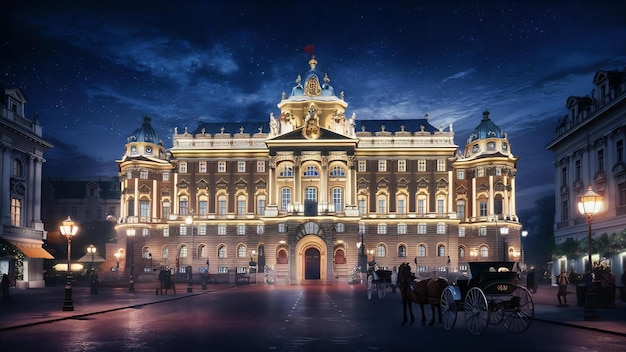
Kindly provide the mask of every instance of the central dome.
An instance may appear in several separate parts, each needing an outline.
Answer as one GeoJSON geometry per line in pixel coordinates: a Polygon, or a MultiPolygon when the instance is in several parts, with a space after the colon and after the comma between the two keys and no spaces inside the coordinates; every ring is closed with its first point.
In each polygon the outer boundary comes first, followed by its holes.
{"type": "Polygon", "coordinates": [[[507,134],[499,127],[489,118],[489,111],[483,112],[483,117],[480,123],[470,135],[468,140],[468,144],[474,141],[495,138],[507,138],[507,134]]]}
{"type": "Polygon", "coordinates": [[[142,126],[136,129],[128,138],[128,142],[144,142],[156,144],[157,141],[159,140],[156,132],[151,126],[151,119],[149,116],[145,116],[142,126]]]}

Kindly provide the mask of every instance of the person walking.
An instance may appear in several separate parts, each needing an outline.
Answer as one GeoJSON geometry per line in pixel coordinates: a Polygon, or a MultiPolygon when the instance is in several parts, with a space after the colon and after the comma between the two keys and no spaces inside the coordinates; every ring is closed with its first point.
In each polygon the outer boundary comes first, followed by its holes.
{"type": "Polygon", "coordinates": [[[91,269],[90,280],[90,293],[93,294],[97,294],[98,292],[99,278],[97,272],[94,268],[91,269]]]}
{"type": "Polygon", "coordinates": [[[537,287],[535,272],[535,271],[534,267],[531,267],[530,270],[527,275],[527,289],[531,291],[531,293],[536,293],[537,287]]]}
{"type": "Polygon", "coordinates": [[[8,275],[3,273],[2,278],[0,284],[2,292],[3,301],[4,303],[8,303],[10,299],[9,294],[9,288],[10,284],[8,275]]]}
{"type": "Polygon", "coordinates": [[[569,280],[567,272],[564,269],[558,277],[557,276],[557,281],[558,289],[557,298],[559,303],[558,307],[566,307],[568,306],[567,301],[567,287],[569,284],[569,280]],[[563,302],[561,301],[561,297],[563,297],[563,302]]]}

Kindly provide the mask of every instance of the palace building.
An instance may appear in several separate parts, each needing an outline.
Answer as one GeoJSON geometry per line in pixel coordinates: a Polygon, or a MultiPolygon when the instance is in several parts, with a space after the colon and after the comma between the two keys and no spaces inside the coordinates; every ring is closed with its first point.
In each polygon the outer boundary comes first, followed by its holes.
{"type": "Polygon", "coordinates": [[[276,282],[286,284],[347,282],[349,274],[359,265],[363,271],[370,262],[387,269],[409,261],[418,275],[433,276],[466,271],[468,261],[520,260],[520,223],[516,214],[515,197],[516,157],[512,154],[507,134],[490,119],[489,111],[477,117],[477,126],[461,148],[455,144],[453,127],[434,127],[428,117],[388,120],[358,119],[349,110],[343,91],[336,95],[328,74],[318,70],[318,63],[314,57],[309,60],[310,69],[298,77],[289,93],[283,92],[276,111],[260,121],[211,123],[200,122],[194,130],[174,128],[172,147],[164,146],[148,117],[128,138],[124,155],[118,160],[121,196],[116,242],[107,246],[108,264],[123,258],[121,270],[129,270],[131,260],[137,275],[154,271],[154,267],[169,267],[179,273],[210,274],[272,270],[276,275],[276,282]]]}

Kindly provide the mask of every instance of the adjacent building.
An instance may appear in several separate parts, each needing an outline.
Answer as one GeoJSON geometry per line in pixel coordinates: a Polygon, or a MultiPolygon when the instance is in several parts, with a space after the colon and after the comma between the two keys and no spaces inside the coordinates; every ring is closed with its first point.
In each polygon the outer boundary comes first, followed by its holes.
{"type": "Polygon", "coordinates": [[[0,233],[0,272],[14,278],[19,288],[39,288],[45,286],[43,275],[43,259],[53,259],[52,255],[42,248],[45,233],[41,215],[41,178],[44,152],[53,146],[42,138],[42,128],[36,116],[33,120],[26,118],[25,113],[26,98],[19,88],[11,88],[0,91],[0,205],[1,224],[0,233]]]}
{"type": "Polygon", "coordinates": [[[626,170],[624,145],[626,138],[626,72],[616,71],[597,71],[593,80],[593,89],[590,95],[568,97],[566,102],[567,114],[560,122],[556,130],[554,139],[546,147],[554,152],[556,213],[555,218],[555,240],[557,247],[569,239],[580,245],[579,253],[558,256],[554,262],[553,272],[564,270],[582,273],[588,266],[588,256],[587,245],[588,229],[585,217],[579,213],[577,205],[581,197],[590,187],[597,193],[603,196],[603,210],[592,218],[592,230],[593,244],[592,262],[596,265],[608,266],[617,277],[626,269],[626,244],[619,240],[626,229],[626,170]]]}
{"type": "Polygon", "coordinates": [[[165,146],[152,126],[149,116],[128,138],[123,156],[118,160],[121,196],[119,221],[116,227],[118,241],[109,245],[107,260],[112,263],[123,257],[122,270],[132,261],[136,275],[161,267],[169,267],[178,272],[215,274],[271,268],[276,274],[277,282],[287,284],[345,282],[353,270],[364,270],[368,262],[387,269],[409,261],[418,275],[433,276],[467,271],[467,261],[519,260],[521,224],[516,214],[515,195],[516,158],[512,153],[507,134],[491,120],[489,112],[476,117],[477,126],[460,149],[455,143],[453,125],[434,127],[428,116],[378,120],[371,116],[360,119],[350,112],[342,91],[336,95],[328,74],[319,70],[314,56],[309,62],[309,70],[299,75],[289,93],[283,92],[276,111],[269,114],[269,118],[244,122],[199,123],[194,129],[174,128],[172,147],[165,146]]]}

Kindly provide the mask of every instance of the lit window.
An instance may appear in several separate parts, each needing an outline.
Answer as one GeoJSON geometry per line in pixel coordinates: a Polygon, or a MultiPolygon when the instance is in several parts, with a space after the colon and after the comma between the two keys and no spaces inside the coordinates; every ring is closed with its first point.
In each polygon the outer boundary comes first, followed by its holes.
{"type": "Polygon", "coordinates": [[[376,256],[379,257],[386,257],[386,249],[385,245],[381,244],[378,244],[376,250],[376,256]]]}
{"type": "Polygon", "coordinates": [[[425,172],[426,170],[426,160],[422,159],[419,159],[418,162],[418,172],[425,172]]]}
{"type": "Polygon", "coordinates": [[[225,173],[226,171],[226,162],[224,161],[218,161],[218,173],[225,173]]]}
{"type": "Polygon", "coordinates": [[[397,226],[397,234],[406,234],[407,232],[407,225],[404,223],[399,223],[397,226]]]}
{"type": "Polygon", "coordinates": [[[315,177],[319,176],[319,172],[317,166],[307,166],[303,174],[304,177],[315,177]]]}
{"type": "Polygon", "coordinates": [[[189,207],[188,197],[186,196],[181,196],[179,200],[179,214],[182,215],[188,215],[189,207]]]}
{"type": "Polygon", "coordinates": [[[291,164],[284,164],[280,167],[279,176],[280,177],[293,177],[293,168],[291,164]]]}
{"type": "Polygon", "coordinates": [[[187,162],[183,161],[182,160],[179,164],[179,172],[182,173],[187,173],[187,162]]]}
{"type": "Polygon", "coordinates": [[[464,179],[464,170],[457,170],[457,179],[461,180],[464,179]]]}
{"type": "Polygon", "coordinates": [[[345,232],[345,225],[342,223],[338,223],[335,225],[335,229],[337,233],[341,233],[345,232]]]}
{"type": "Polygon", "coordinates": [[[438,223],[437,226],[437,234],[446,234],[446,227],[445,223],[438,223]]]}
{"type": "Polygon", "coordinates": [[[465,235],[466,231],[464,227],[459,227],[458,230],[458,237],[465,237],[465,235]]]}
{"type": "Polygon", "coordinates": [[[478,235],[479,236],[486,236],[487,234],[487,230],[486,226],[482,226],[479,228],[478,235]]]}
{"type": "Polygon", "coordinates": [[[22,222],[21,215],[22,217],[21,206],[21,200],[17,198],[12,198],[11,201],[11,225],[15,227],[21,227],[22,222]]]}
{"type": "Polygon", "coordinates": [[[366,172],[366,161],[364,160],[359,160],[358,163],[358,172],[366,172]]]}
{"type": "Polygon", "coordinates": [[[387,167],[387,161],[385,160],[379,160],[378,163],[378,171],[381,172],[386,172],[387,167]]]}
{"type": "Polygon", "coordinates": [[[169,237],[169,227],[165,227],[167,228],[163,228],[163,237],[169,237]]]}
{"type": "Polygon", "coordinates": [[[180,227],[180,235],[183,236],[187,235],[187,226],[185,224],[181,224],[180,227]]]}
{"type": "Polygon", "coordinates": [[[281,210],[285,211],[288,210],[288,207],[291,202],[291,189],[289,188],[283,188],[281,191],[281,210]]]}
{"type": "Polygon", "coordinates": [[[437,171],[440,172],[445,172],[446,170],[446,160],[444,159],[438,159],[437,162],[437,171]]]}
{"type": "Polygon", "coordinates": [[[220,245],[218,248],[218,257],[221,258],[226,258],[227,256],[226,246],[224,245],[220,245]]]}
{"type": "Polygon", "coordinates": [[[406,200],[404,196],[398,196],[397,207],[397,213],[400,214],[405,214],[406,210],[406,200]]]}
{"type": "Polygon", "coordinates": [[[342,189],[337,187],[338,188],[333,188],[332,193],[334,208],[335,212],[339,212],[343,211],[343,191],[342,189]]]}
{"type": "Polygon", "coordinates": [[[199,211],[199,215],[207,215],[208,211],[208,201],[207,201],[205,196],[203,196],[203,199],[199,200],[198,205],[199,211]]]}
{"type": "Polygon", "coordinates": [[[180,248],[179,253],[179,258],[186,258],[188,255],[188,247],[184,245],[183,244],[180,248]]]}
{"type": "Polygon", "coordinates": [[[463,247],[459,247],[459,254],[458,252],[459,258],[464,258],[465,256],[465,248],[463,247]]]}
{"type": "Polygon", "coordinates": [[[425,257],[426,255],[426,246],[422,244],[421,243],[418,247],[417,256],[421,257],[425,257]]]}
{"type": "Polygon", "coordinates": [[[265,209],[266,205],[265,196],[258,196],[257,201],[256,215],[264,215],[265,213],[265,209]]]}
{"type": "Polygon", "coordinates": [[[331,171],[329,175],[331,177],[345,177],[345,172],[343,168],[339,166],[334,166],[331,171]]]}
{"type": "Polygon", "coordinates": [[[264,233],[264,225],[257,225],[256,227],[256,231],[258,235],[263,235],[264,233]]]}
{"type": "Polygon", "coordinates": [[[238,161],[237,165],[237,169],[239,173],[241,173],[245,172],[245,161],[238,161]]]}
{"type": "Polygon", "coordinates": [[[399,245],[398,248],[398,257],[405,257],[407,256],[406,247],[405,245],[399,245]]]}
{"type": "Polygon", "coordinates": [[[237,214],[240,215],[245,215],[246,213],[246,200],[245,196],[238,196],[237,203],[237,214]]]}
{"type": "Polygon", "coordinates": [[[378,224],[377,229],[377,233],[380,234],[386,234],[387,232],[387,225],[385,224],[378,224]]]}
{"type": "Polygon", "coordinates": [[[367,202],[365,198],[362,198],[358,199],[358,205],[359,215],[365,215],[367,212],[367,202]]]}
{"type": "Polygon", "coordinates": [[[237,227],[237,234],[240,235],[245,235],[246,233],[246,225],[244,224],[238,224],[237,227]]]}
{"type": "Polygon", "coordinates": [[[244,245],[239,245],[237,249],[237,256],[241,258],[246,257],[247,257],[246,252],[246,246],[244,245]]]}
{"type": "Polygon", "coordinates": [[[162,205],[162,215],[163,219],[169,220],[171,211],[171,206],[169,201],[164,201],[162,205]]]}
{"type": "Polygon", "coordinates": [[[465,202],[464,200],[460,200],[458,201],[457,202],[457,218],[463,221],[465,217],[465,202]]]}
{"type": "Polygon", "coordinates": [[[480,256],[483,257],[488,257],[489,253],[488,247],[486,246],[482,246],[479,248],[480,256]]]}
{"type": "Polygon", "coordinates": [[[381,214],[386,214],[387,212],[387,200],[386,196],[382,195],[378,197],[378,213],[381,214]]]}
{"type": "Polygon", "coordinates": [[[477,167],[476,171],[477,173],[477,177],[484,177],[485,175],[485,171],[483,167],[477,167]]]}
{"type": "Polygon", "coordinates": [[[202,236],[208,235],[207,234],[207,228],[206,224],[200,224],[198,227],[198,234],[202,236]]]}
{"type": "Polygon", "coordinates": [[[419,223],[417,228],[418,232],[418,234],[427,234],[427,224],[425,223],[419,223]]]}
{"type": "Polygon", "coordinates": [[[227,233],[227,226],[224,224],[218,224],[217,233],[219,235],[226,235],[227,233]]]}
{"type": "Polygon", "coordinates": [[[162,180],[165,181],[169,181],[170,175],[170,173],[168,172],[163,172],[162,176],[162,180]]]}
{"type": "Polygon", "coordinates": [[[398,160],[398,164],[397,169],[398,172],[406,172],[406,160],[398,160]]]}
{"type": "Polygon", "coordinates": [[[226,214],[227,200],[226,196],[224,195],[222,195],[218,197],[218,215],[223,216],[226,214]]]}
{"type": "Polygon", "coordinates": [[[265,162],[263,161],[257,161],[257,172],[261,173],[265,172],[265,162]]]}
{"type": "Polygon", "coordinates": [[[199,172],[202,173],[206,173],[207,171],[207,163],[206,161],[203,161],[199,162],[199,172]]]}
{"type": "Polygon", "coordinates": [[[279,223],[278,226],[278,231],[279,233],[283,233],[287,232],[287,227],[285,223],[279,223]]]}
{"type": "Polygon", "coordinates": [[[437,198],[437,213],[442,214],[445,212],[445,203],[443,198],[439,198],[438,200],[437,198]]]}
{"type": "Polygon", "coordinates": [[[441,244],[438,246],[438,250],[437,252],[439,257],[444,257],[445,255],[445,246],[441,244]]]}

